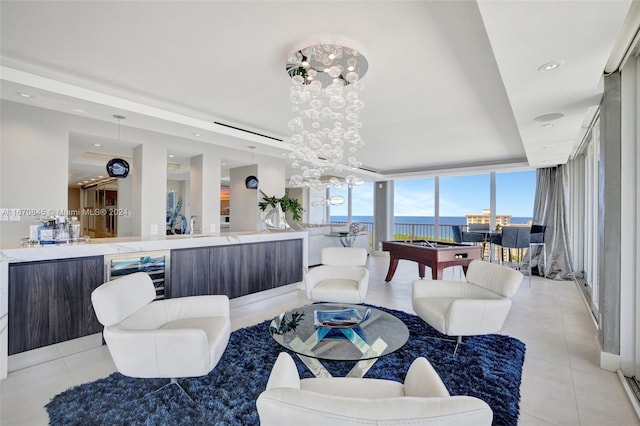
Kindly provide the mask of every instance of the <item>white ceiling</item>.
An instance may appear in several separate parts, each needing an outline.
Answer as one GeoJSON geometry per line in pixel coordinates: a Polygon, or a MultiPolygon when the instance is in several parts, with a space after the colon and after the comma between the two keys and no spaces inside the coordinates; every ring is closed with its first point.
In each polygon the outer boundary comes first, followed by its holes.
{"type": "Polygon", "coordinates": [[[148,2],[1,1],[1,98],[114,122],[113,113],[127,115],[126,125],[245,150],[253,144],[259,154],[280,156],[288,152],[289,81],[284,69],[289,53],[306,41],[349,42],[368,58],[369,67],[362,96],[367,105],[361,114],[365,144],[358,154],[369,179],[387,179],[478,170],[533,168],[565,163],[574,150],[601,99],[603,71],[632,0],[586,1],[252,1],[148,2]],[[214,125],[215,120],[284,140],[278,141],[214,125]],[[556,71],[539,72],[537,67],[552,60],[563,63],[556,71]],[[559,112],[565,117],[547,123],[533,120],[538,116],[559,112]],[[33,95],[27,99],[18,95],[22,91],[33,95]]]}

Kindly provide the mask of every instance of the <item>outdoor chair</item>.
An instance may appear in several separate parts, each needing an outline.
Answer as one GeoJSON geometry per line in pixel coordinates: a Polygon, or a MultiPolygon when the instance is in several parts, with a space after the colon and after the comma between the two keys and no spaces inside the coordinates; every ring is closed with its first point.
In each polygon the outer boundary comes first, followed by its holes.
{"type": "Polygon", "coordinates": [[[540,266],[539,257],[537,263],[538,275],[545,276],[544,269],[547,265],[546,254],[546,247],[545,238],[546,226],[542,225],[532,225],[530,229],[529,257],[529,286],[531,286],[532,264],[533,252],[533,248],[536,247],[542,246],[543,265],[542,269],[540,266]]]}
{"type": "Polygon", "coordinates": [[[512,226],[504,226],[501,233],[502,234],[492,237],[491,242],[500,246],[501,248],[501,252],[500,263],[502,264],[504,257],[504,249],[507,249],[507,260],[510,264],[513,258],[511,250],[516,248],[516,256],[515,269],[521,269],[524,257],[524,250],[530,248],[530,227],[512,226]]]}

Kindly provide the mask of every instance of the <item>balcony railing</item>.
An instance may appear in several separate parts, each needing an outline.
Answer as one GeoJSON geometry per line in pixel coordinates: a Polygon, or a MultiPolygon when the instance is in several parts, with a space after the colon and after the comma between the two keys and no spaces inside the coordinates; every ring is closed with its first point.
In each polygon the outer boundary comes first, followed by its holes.
{"type": "MultiPolygon", "coordinates": [[[[434,240],[435,238],[435,224],[411,223],[393,223],[393,240],[425,239],[434,240]]],[[[450,225],[439,225],[439,240],[442,241],[453,242],[453,233],[450,225]]],[[[365,226],[371,237],[370,245],[372,241],[374,230],[374,226],[373,222],[357,222],[365,226]]],[[[347,225],[347,222],[341,221],[332,221],[331,225],[347,225]]]]}
{"type": "MultiPolygon", "coordinates": [[[[393,223],[393,240],[411,240],[422,239],[435,240],[435,224],[411,223],[393,223]]],[[[439,227],[439,241],[450,242],[454,242],[452,227],[449,225],[440,224],[439,227]]],[[[374,222],[357,222],[365,226],[370,236],[369,247],[371,248],[373,244],[374,222]]],[[[514,261],[514,255],[507,249],[502,255],[505,262],[514,261]]],[[[499,260],[501,253],[498,246],[492,246],[494,251],[490,258],[495,260],[499,260]]],[[[524,256],[523,251],[516,251],[515,262],[521,262],[524,256]]],[[[488,242],[485,246],[485,252],[482,256],[487,259],[490,257],[489,253],[491,246],[488,242]]],[[[332,221],[331,225],[347,225],[347,222],[341,221],[332,221]]],[[[467,231],[467,225],[461,225],[463,231],[467,231]]],[[[510,225],[513,226],[527,226],[525,225],[510,225]]]]}

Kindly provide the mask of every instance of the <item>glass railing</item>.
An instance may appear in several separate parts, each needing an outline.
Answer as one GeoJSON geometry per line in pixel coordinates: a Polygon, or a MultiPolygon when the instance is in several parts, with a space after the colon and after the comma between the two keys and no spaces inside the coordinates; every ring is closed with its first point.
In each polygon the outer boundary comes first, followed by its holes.
{"type": "MultiPolygon", "coordinates": [[[[393,223],[393,240],[435,240],[435,224],[411,223],[393,223]]],[[[524,254],[522,250],[513,252],[508,250],[501,251],[498,245],[483,244],[485,253],[483,254],[484,258],[497,260],[502,256],[504,261],[511,261],[522,262],[524,254]],[[494,253],[488,253],[492,248],[494,253]]],[[[452,226],[443,224],[439,226],[439,241],[448,242],[454,242],[452,226]]],[[[369,248],[373,246],[374,222],[360,222],[357,223],[364,225],[369,233],[369,248]]],[[[346,221],[332,221],[331,225],[347,225],[346,221]]],[[[468,225],[460,225],[462,231],[468,231],[468,225]]],[[[513,224],[512,226],[529,226],[524,224],[513,224]]]]}
{"type": "MultiPolygon", "coordinates": [[[[435,224],[411,223],[394,223],[393,228],[394,240],[407,240],[422,239],[435,240],[435,224]]],[[[450,225],[439,225],[439,241],[454,242],[453,233],[450,225]]],[[[370,247],[372,246],[374,227],[374,222],[357,222],[365,226],[370,235],[370,247]]],[[[343,221],[332,221],[331,225],[347,225],[347,222],[343,221]]]]}

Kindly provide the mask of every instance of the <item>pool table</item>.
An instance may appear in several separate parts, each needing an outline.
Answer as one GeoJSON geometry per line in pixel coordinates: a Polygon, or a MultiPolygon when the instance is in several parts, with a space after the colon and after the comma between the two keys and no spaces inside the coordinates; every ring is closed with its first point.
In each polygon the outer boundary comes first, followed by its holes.
{"type": "Polygon", "coordinates": [[[400,259],[414,261],[418,263],[418,270],[420,278],[424,278],[425,274],[425,265],[430,267],[432,272],[432,279],[442,279],[443,271],[445,268],[458,265],[462,266],[465,274],[469,264],[473,259],[482,259],[482,247],[478,246],[469,245],[426,240],[402,240],[398,241],[386,241],[382,242],[382,250],[390,252],[390,260],[388,272],[385,279],[386,282],[391,281],[400,259]]]}

